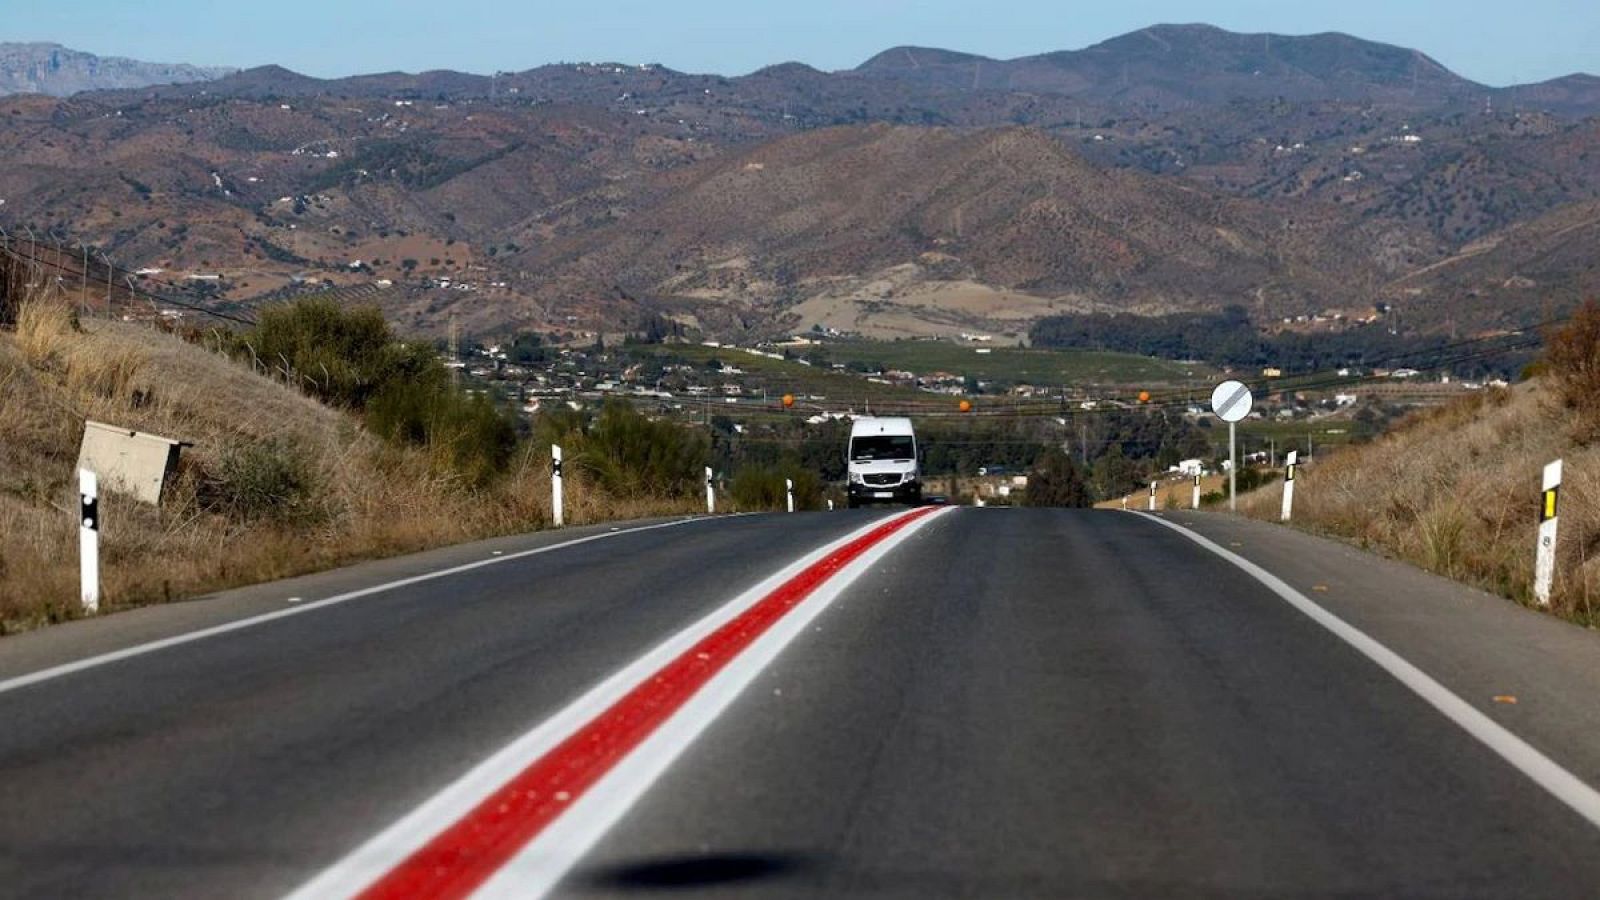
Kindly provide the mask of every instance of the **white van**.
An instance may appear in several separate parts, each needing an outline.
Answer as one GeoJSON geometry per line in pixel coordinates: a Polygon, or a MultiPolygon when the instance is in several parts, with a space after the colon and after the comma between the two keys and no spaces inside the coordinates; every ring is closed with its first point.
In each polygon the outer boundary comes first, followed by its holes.
{"type": "Polygon", "coordinates": [[[910,418],[894,417],[865,417],[855,419],[852,426],[847,457],[848,489],[848,505],[852,508],[875,502],[898,502],[914,505],[921,504],[922,496],[916,439],[910,418]]]}

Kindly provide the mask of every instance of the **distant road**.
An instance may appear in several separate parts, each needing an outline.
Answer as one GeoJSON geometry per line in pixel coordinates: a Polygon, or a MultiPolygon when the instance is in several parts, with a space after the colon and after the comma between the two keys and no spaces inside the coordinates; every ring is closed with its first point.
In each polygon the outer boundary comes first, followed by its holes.
{"type": "Polygon", "coordinates": [[[933,508],[717,518],[571,530],[476,544],[0,640],[0,897],[532,896],[621,897],[672,889],[696,896],[1221,897],[1595,897],[1600,884],[1600,640],[1587,632],[1339,545],[1264,524],[1202,514],[933,508]]]}

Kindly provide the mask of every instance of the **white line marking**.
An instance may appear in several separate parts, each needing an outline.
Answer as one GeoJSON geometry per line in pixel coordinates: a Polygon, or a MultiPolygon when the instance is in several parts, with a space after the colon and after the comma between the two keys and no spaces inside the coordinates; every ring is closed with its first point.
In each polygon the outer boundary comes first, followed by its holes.
{"type": "MultiPolygon", "coordinates": [[[[619,819],[669,765],[791,641],[865,571],[947,508],[911,523],[862,554],[822,584],[725,667],[569,808],[480,888],[476,896],[536,897],[548,892],[573,864],[619,819]]],[[[480,803],[667,664],[828,554],[881,526],[887,519],[875,518],[870,523],[798,559],[645,653],[497,752],[289,895],[288,900],[354,896],[394,868],[443,830],[467,815],[480,803]]]]}
{"type": "Polygon", "coordinates": [[[622,531],[608,531],[564,542],[495,557],[368,587],[319,600],[113,651],[58,665],[0,681],[0,694],[97,667],[324,608],[363,597],[489,566],[618,536],[703,521],[711,521],[713,517],[701,516],[632,528],[622,531]]]}
{"type": "Polygon", "coordinates": [[[1262,567],[1204,537],[1152,514],[1136,513],[1178,533],[1240,568],[1301,612],[1356,649],[1476,739],[1595,826],[1600,827],[1600,793],[1380,642],[1323,608],[1262,567]]]}

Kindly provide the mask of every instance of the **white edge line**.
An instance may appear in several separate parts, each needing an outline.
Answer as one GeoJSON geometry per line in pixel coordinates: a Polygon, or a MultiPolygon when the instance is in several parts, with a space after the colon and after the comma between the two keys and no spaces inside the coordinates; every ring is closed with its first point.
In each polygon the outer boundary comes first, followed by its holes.
{"type": "Polygon", "coordinates": [[[5,693],[93,668],[306,613],[367,596],[465,572],[596,541],[641,532],[727,517],[697,516],[617,531],[608,531],[559,543],[506,554],[376,585],[306,603],[132,646],[39,670],[0,681],[0,695],[5,693]]]}
{"type": "Polygon", "coordinates": [[[1173,530],[1243,570],[1301,612],[1355,648],[1477,740],[1595,826],[1600,827],[1600,793],[1592,787],[1377,640],[1322,607],[1262,567],[1199,534],[1146,512],[1134,511],[1138,515],[1173,530]]]}
{"type": "MultiPolygon", "coordinates": [[[[472,811],[478,804],[632,690],[635,686],[817,561],[884,524],[888,519],[877,519],[795,560],[624,666],[533,728],[493,754],[288,895],[287,900],[315,900],[356,895],[428,843],[437,834],[472,811]]],[[[722,676],[801,610],[796,608],[724,668],[684,706],[582,796],[574,806],[546,828],[547,835],[576,810],[592,808],[591,797],[606,796],[605,803],[620,806],[609,820],[589,822],[590,829],[599,826],[585,844],[593,842],[626,808],[617,798],[612,776],[640,756],[646,744],[659,753],[655,740],[665,732],[677,733],[671,726],[697,698],[713,696],[712,685],[723,685],[722,676]]],[[[914,522],[868,551],[817,589],[801,606],[827,591],[847,573],[852,581],[859,573],[855,563],[881,557],[877,551],[939,516],[937,512],[914,522]]],[[[553,876],[544,887],[534,891],[526,880],[515,891],[517,896],[535,896],[555,882],[553,876]]],[[[641,794],[656,774],[635,785],[641,794]]],[[[710,724],[708,717],[693,733],[710,724]]],[[[526,848],[514,859],[521,860],[526,848]]]]}

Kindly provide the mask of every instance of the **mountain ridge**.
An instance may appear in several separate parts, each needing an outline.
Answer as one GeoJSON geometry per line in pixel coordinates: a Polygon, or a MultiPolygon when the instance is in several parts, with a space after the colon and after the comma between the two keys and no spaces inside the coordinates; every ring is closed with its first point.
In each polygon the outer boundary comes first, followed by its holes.
{"type": "Polygon", "coordinates": [[[23,93],[39,93],[54,96],[66,96],[84,91],[146,87],[158,84],[212,81],[237,71],[231,67],[198,66],[185,63],[155,63],[115,56],[100,56],[49,42],[0,42],[0,95],[23,93]]]}

